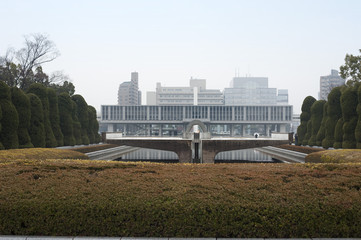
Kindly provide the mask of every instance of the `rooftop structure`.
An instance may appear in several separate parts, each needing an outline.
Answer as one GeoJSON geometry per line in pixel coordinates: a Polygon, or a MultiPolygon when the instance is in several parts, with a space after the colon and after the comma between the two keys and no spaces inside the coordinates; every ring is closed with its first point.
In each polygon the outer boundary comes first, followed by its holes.
{"type": "Polygon", "coordinates": [[[162,83],[157,83],[156,92],[147,92],[147,105],[154,105],[223,105],[223,95],[220,90],[214,90],[206,89],[206,79],[195,79],[191,78],[188,87],[165,87],[160,84],[162,83]]]}
{"type": "Polygon", "coordinates": [[[131,75],[131,81],[124,82],[119,85],[118,94],[118,105],[127,106],[132,106],[141,105],[141,92],[139,91],[138,84],[138,72],[132,72],[131,75]]]}
{"type": "Polygon", "coordinates": [[[268,88],[268,78],[264,77],[234,77],[230,84],[230,88],[225,88],[224,93],[225,105],[278,105],[288,105],[288,90],[284,89],[277,90],[276,88],[268,88]]]}
{"type": "Polygon", "coordinates": [[[323,76],[320,77],[320,86],[319,99],[322,100],[327,100],[328,95],[334,87],[336,87],[341,86],[345,84],[345,80],[339,76],[339,74],[337,70],[332,69],[331,71],[331,75],[323,76]]]}

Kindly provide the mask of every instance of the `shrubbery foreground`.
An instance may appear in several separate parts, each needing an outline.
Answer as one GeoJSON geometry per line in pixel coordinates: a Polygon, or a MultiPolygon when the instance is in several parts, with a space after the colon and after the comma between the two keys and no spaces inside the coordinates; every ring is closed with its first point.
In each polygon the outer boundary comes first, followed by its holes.
{"type": "Polygon", "coordinates": [[[31,235],[113,236],[178,237],[355,237],[361,236],[361,164],[202,164],[165,164],[133,163],[75,160],[0,160],[0,234],[31,235]]]}

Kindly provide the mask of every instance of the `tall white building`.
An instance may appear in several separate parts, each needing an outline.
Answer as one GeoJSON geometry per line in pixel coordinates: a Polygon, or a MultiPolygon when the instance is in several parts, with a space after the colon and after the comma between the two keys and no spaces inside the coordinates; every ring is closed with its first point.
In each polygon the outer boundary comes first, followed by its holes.
{"type": "Polygon", "coordinates": [[[138,72],[132,72],[131,75],[131,81],[124,82],[119,85],[118,94],[118,105],[127,106],[132,106],[141,105],[141,91],[139,91],[138,82],[138,72]]]}
{"type": "Polygon", "coordinates": [[[339,72],[336,70],[332,69],[331,71],[331,75],[323,76],[320,77],[320,86],[319,99],[322,100],[327,100],[328,95],[332,89],[332,88],[344,85],[345,84],[345,80],[339,76],[339,72]]]}
{"type": "Polygon", "coordinates": [[[223,93],[219,90],[214,90],[206,89],[206,79],[195,79],[191,78],[189,83],[189,87],[167,87],[161,86],[161,83],[157,83],[156,92],[147,92],[147,105],[154,105],[154,101],[156,103],[155,105],[216,105],[223,105],[223,93]]]}
{"type": "Polygon", "coordinates": [[[225,105],[288,105],[288,90],[284,89],[277,90],[276,88],[268,88],[268,78],[264,77],[235,77],[231,82],[229,88],[224,88],[224,93],[225,105]]]}

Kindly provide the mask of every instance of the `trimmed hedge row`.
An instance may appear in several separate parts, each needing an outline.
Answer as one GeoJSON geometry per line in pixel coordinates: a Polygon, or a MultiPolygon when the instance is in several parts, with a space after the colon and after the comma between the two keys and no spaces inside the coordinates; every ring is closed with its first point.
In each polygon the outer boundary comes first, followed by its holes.
{"type": "Polygon", "coordinates": [[[2,117],[1,122],[2,128],[0,134],[0,141],[3,145],[5,149],[11,149],[18,148],[19,146],[17,131],[19,124],[19,119],[18,114],[14,105],[11,100],[11,94],[10,89],[4,82],[0,81],[0,104],[2,111],[2,117]]]}
{"type": "Polygon", "coordinates": [[[339,150],[341,149],[337,150],[330,150],[312,153],[306,156],[305,161],[307,163],[361,163],[361,150],[359,149],[345,149],[339,150]]]}
{"type": "Polygon", "coordinates": [[[0,187],[6,186],[0,193],[0,234],[7,235],[91,236],[174,237],[301,238],[344,238],[359,237],[361,233],[361,197],[360,164],[254,164],[177,164],[119,163],[81,160],[24,161],[24,164],[16,160],[4,162],[0,161],[0,187]]]}
{"type": "MultiPolygon", "coordinates": [[[[86,155],[77,151],[62,149],[57,149],[37,148],[33,148],[29,149],[13,149],[5,150],[0,152],[0,159],[6,159],[7,161],[14,160],[34,160],[38,161],[40,160],[59,159],[89,159],[86,155]]],[[[24,164],[26,162],[20,162],[20,164],[24,164]]]]}
{"type": "Polygon", "coordinates": [[[298,138],[298,145],[308,145],[304,143],[308,143],[308,138],[309,140],[310,136],[311,129],[309,129],[309,135],[307,135],[308,131],[307,132],[308,127],[308,123],[310,119],[311,115],[311,110],[312,104],[317,100],[311,96],[309,96],[305,98],[302,105],[302,112],[300,117],[301,123],[297,130],[298,138]]]}
{"type": "Polygon", "coordinates": [[[0,105],[1,109],[0,122],[0,149],[30,148],[33,147],[48,147],[50,148],[67,145],[98,143],[101,139],[98,133],[99,126],[96,117],[96,112],[95,108],[88,106],[83,97],[79,95],[75,95],[71,98],[67,93],[60,94],[58,97],[53,89],[44,87],[42,84],[36,83],[31,85],[26,94],[21,90],[15,87],[10,89],[3,81],[0,81],[0,105]]]}
{"type": "Polygon", "coordinates": [[[298,138],[298,145],[322,146],[323,148],[327,149],[331,147],[338,149],[339,148],[348,149],[361,148],[361,84],[357,82],[346,86],[333,88],[328,96],[328,101],[326,102],[322,100],[316,101],[310,96],[306,97],[302,106],[301,123],[297,130],[298,138]]]}

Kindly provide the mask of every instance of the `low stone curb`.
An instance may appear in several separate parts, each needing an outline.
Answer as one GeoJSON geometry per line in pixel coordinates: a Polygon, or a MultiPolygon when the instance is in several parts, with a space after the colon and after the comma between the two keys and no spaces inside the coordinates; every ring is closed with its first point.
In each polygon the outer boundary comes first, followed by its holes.
{"type": "Polygon", "coordinates": [[[52,236],[14,236],[9,235],[5,236],[0,236],[0,240],[293,240],[291,239],[298,240],[326,240],[330,239],[335,240],[361,240],[361,238],[153,238],[131,237],[75,237],[71,236],[67,237],[67,236],[62,237],[52,236]]]}

